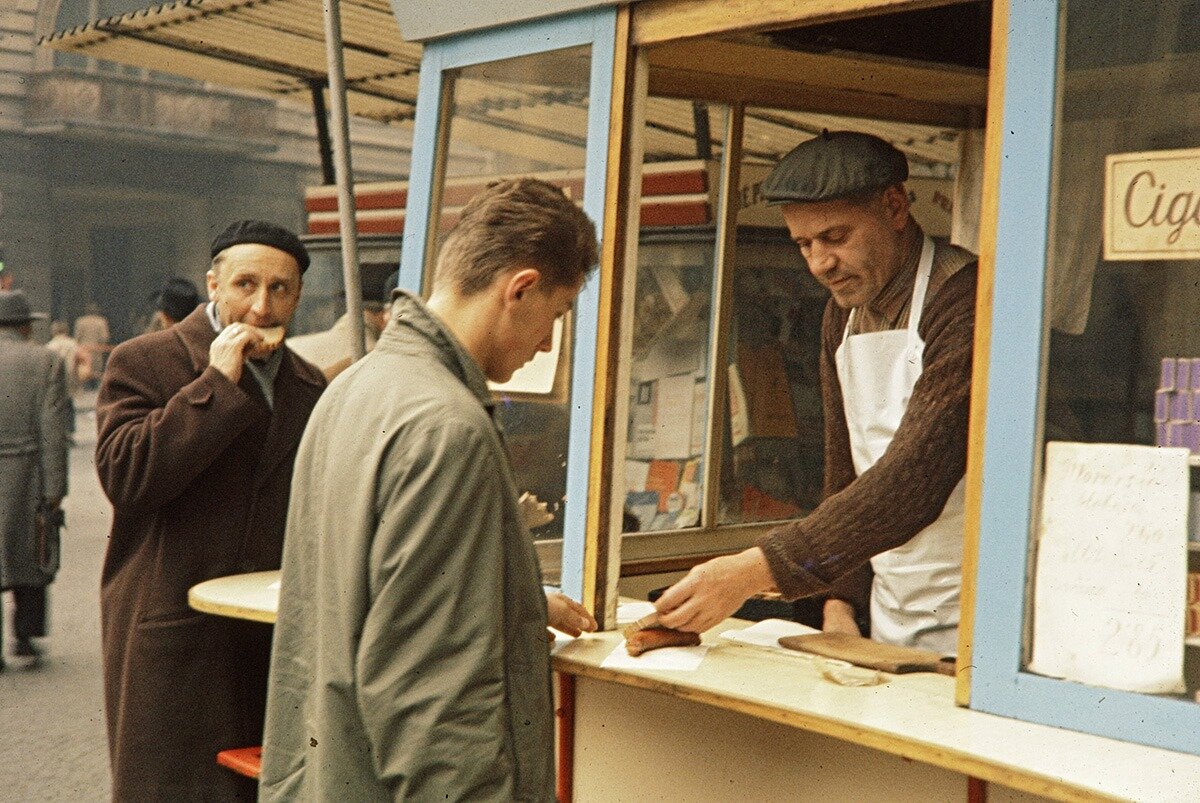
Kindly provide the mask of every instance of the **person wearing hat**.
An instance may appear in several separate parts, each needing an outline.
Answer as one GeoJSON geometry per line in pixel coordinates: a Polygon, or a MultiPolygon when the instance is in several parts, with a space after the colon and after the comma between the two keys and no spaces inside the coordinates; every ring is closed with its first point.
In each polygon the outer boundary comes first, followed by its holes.
{"type": "Polygon", "coordinates": [[[96,465],[102,487],[113,504],[113,523],[101,579],[102,649],[114,800],[254,799],[255,783],[215,764],[216,751],[255,745],[261,740],[271,635],[269,626],[200,614],[188,608],[188,588],[202,581],[226,575],[279,568],[294,458],[303,430],[325,384],[322,374],[280,342],[298,304],[309,254],[294,233],[262,221],[238,221],[215,237],[207,279],[209,303],[195,307],[171,328],[129,339],[113,351],[98,395],[96,465]]]}
{"type": "Polygon", "coordinates": [[[184,318],[201,304],[201,297],[192,281],[183,277],[171,276],[165,281],[156,298],[156,308],[146,332],[157,331],[168,328],[184,318]]]}
{"type": "Polygon", "coordinates": [[[825,629],[856,634],[867,611],[873,640],[949,653],[956,652],[963,535],[963,495],[973,341],[977,259],[970,252],[927,236],[909,212],[906,157],[886,141],[861,132],[825,132],[788,153],[763,183],[763,193],[770,202],[780,204],[789,232],[815,278],[831,292],[823,322],[821,369],[825,430],[825,484],[823,501],[808,516],[768,531],[751,549],[699,565],[656,602],[662,626],[700,632],[715,625],[754,594],[776,587],[787,600],[825,594],[825,629]]]}
{"type": "MultiPolygon", "coordinates": [[[[47,590],[58,569],[57,526],[61,503],[67,491],[67,462],[70,439],[67,429],[68,400],[65,365],[56,353],[30,342],[32,320],[45,319],[45,314],[32,312],[24,292],[0,290],[0,372],[4,389],[0,396],[0,589],[12,592],[14,607],[15,655],[36,659],[41,652],[32,639],[46,636],[47,590]]],[[[0,633],[3,629],[3,616],[0,610],[0,633]]]]}
{"type": "MultiPolygon", "coordinates": [[[[348,311],[328,330],[289,338],[288,345],[297,354],[319,368],[329,381],[353,362],[351,319],[348,311]]],[[[363,263],[360,267],[362,302],[366,353],[371,351],[388,322],[391,292],[396,286],[397,269],[395,263],[363,263]]]]}

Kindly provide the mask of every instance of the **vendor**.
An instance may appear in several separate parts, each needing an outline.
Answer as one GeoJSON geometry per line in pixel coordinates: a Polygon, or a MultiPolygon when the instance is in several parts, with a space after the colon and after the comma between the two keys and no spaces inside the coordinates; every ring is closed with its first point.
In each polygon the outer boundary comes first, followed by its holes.
{"type": "Polygon", "coordinates": [[[734,613],[751,595],[777,587],[787,600],[825,594],[824,630],[858,633],[863,611],[869,606],[871,637],[881,642],[955,653],[960,609],[964,486],[975,307],[977,258],[969,252],[926,235],[910,214],[907,159],[883,139],[858,132],[824,132],[788,153],[764,182],[763,193],[769,202],[782,205],[783,217],[813,276],[831,292],[822,327],[821,373],[825,427],[825,483],[823,500],[808,517],[776,527],[744,552],[699,564],[656,602],[663,626],[700,632],[734,613]]]}

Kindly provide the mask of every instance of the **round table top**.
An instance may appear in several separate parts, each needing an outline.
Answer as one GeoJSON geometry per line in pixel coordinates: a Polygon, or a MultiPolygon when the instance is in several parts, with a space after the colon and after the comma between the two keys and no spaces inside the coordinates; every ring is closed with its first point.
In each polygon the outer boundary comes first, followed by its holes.
{"type": "Polygon", "coordinates": [[[202,582],[192,587],[188,594],[188,602],[193,609],[212,614],[267,623],[275,623],[278,610],[280,570],[274,570],[221,577],[202,582]]]}

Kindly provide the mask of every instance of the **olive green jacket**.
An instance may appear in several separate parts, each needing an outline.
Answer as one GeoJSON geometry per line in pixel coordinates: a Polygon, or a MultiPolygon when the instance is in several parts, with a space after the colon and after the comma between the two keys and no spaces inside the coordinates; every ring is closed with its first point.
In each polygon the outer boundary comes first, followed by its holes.
{"type": "Polygon", "coordinates": [[[552,708],[546,602],[532,541],[521,520],[506,450],[491,416],[492,403],[483,374],[443,325],[413,295],[397,299],[393,319],[373,352],[337,378],[318,403],[302,441],[295,469],[283,559],[279,616],[274,638],[260,794],[262,800],[552,800],[554,791],[552,708]]]}

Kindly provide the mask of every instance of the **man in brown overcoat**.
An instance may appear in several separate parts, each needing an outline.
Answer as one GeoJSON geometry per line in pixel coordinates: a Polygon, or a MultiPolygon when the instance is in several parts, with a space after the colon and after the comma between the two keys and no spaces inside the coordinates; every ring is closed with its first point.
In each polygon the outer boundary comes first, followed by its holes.
{"type": "Polygon", "coordinates": [[[207,285],[210,300],[171,328],[132,339],[113,351],[97,402],[98,441],[96,463],[102,486],[114,506],[114,520],[101,583],[102,638],[109,740],[114,800],[254,800],[256,784],[215,764],[217,751],[261,743],[271,634],[269,626],[198,613],[188,608],[187,591],[196,583],[219,576],[279,568],[293,463],[303,430],[324,385],[322,374],[277,341],[297,307],[308,254],[293,233],[258,220],[234,223],[214,241],[207,285]]]}

